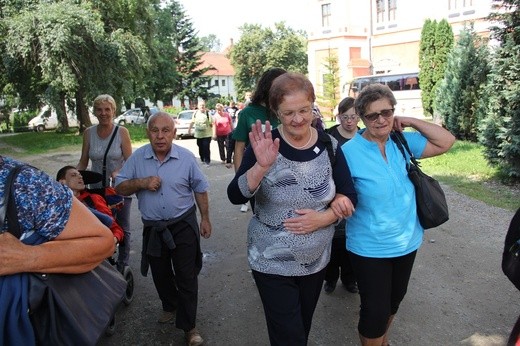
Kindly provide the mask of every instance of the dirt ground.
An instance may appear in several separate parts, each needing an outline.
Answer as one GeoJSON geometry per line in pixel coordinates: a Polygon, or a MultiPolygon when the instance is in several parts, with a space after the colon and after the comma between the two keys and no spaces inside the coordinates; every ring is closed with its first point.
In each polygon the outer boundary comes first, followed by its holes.
{"type": "MultiPolygon", "coordinates": [[[[407,294],[395,319],[390,335],[391,345],[461,345],[484,346],[505,345],[506,339],[520,312],[519,293],[502,273],[500,265],[504,236],[513,215],[511,211],[493,207],[459,194],[445,187],[450,209],[450,220],[440,227],[425,232],[424,243],[419,251],[407,294]]],[[[220,164],[216,143],[212,142],[212,165],[204,170],[211,184],[210,206],[213,229],[212,238],[202,241],[204,256],[204,266],[199,277],[199,303],[197,325],[207,345],[269,345],[262,306],[247,263],[246,252],[246,228],[252,212],[241,213],[238,206],[233,205],[227,200],[226,188],[234,173],[220,164]]],[[[139,273],[142,222],[134,199],[132,215],[132,230],[133,236],[131,264],[135,278],[134,300],[130,305],[121,307],[116,316],[115,335],[101,339],[100,345],[184,345],[183,333],[171,324],[163,325],[155,322],[161,307],[151,277],[142,277],[139,273]]],[[[334,293],[321,295],[314,318],[309,345],[358,345],[357,322],[359,310],[359,296],[348,292],[339,284],[334,293]]],[[[79,151],[51,153],[22,159],[54,176],[60,167],[67,164],[76,164],[79,158],[79,151]]],[[[197,149],[193,138],[174,142],[190,149],[197,155],[197,149]]]]}

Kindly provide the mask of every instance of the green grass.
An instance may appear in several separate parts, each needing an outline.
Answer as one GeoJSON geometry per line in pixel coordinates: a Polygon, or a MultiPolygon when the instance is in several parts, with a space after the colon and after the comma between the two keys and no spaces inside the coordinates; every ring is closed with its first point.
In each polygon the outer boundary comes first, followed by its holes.
{"type": "MultiPolygon", "coordinates": [[[[457,141],[451,149],[446,154],[432,158],[422,160],[421,165],[424,171],[442,182],[450,186],[456,191],[491,205],[515,211],[520,205],[520,187],[518,183],[512,186],[502,184],[497,169],[489,166],[484,158],[481,145],[464,141],[457,141]]],[[[21,157],[28,155],[40,154],[59,149],[80,150],[83,137],[77,133],[62,133],[50,132],[40,133],[28,132],[13,135],[0,137],[0,154],[10,156],[16,149],[16,156],[21,157]]],[[[146,131],[144,126],[127,126],[134,145],[147,143],[146,131]]]]}
{"type": "MultiPolygon", "coordinates": [[[[66,133],[58,133],[54,131],[40,132],[24,132],[0,137],[0,154],[5,155],[11,155],[14,149],[19,156],[34,155],[40,154],[59,149],[66,149],[77,150],[81,148],[82,140],[82,136],[77,130],[66,133]]],[[[148,142],[146,135],[145,127],[140,125],[135,126],[127,126],[131,136],[133,144],[138,145],[148,142]]]]}
{"type": "Polygon", "coordinates": [[[520,205],[520,188],[519,184],[509,186],[501,183],[501,178],[497,169],[488,165],[483,155],[483,149],[481,145],[465,141],[457,141],[451,149],[445,154],[435,157],[421,160],[421,166],[426,173],[433,176],[440,181],[450,186],[456,191],[484,202],[488,204],[511,210],[516,210],[520,205]]]}

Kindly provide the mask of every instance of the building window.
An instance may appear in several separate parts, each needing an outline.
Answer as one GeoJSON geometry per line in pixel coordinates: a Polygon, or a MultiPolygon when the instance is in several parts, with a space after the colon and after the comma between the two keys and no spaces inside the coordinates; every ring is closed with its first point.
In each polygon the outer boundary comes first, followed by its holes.
{"type": "Polygon", "coordinates": [[[221,81],[221,85],[224,86],[226,86],[226,82],[225,79],[222,79],[221,81]]]}
{"type": "Polygon", "coordinates": [[[456,10],[471,7],[473,6],[473,0],[449,0],[449,10],[456,10]]]}
{"type": "Polygon", "coordinates": [[[220,80],[216,79],[214,81],[214,86],[218,87],[219,85],[219,81],[220,80]]]}
{"type": "Polygon", "coordinates": [[[324,4],[320,7],[322,7],[322,27],[328,27],[330,26],[331,10],[331,5],[329,2],[328,4],[324,4]]]}
{"type": "Polygon", "coordinates": [[[376,0],[377,23],[381,23],[384,22],[385,10],[384,0],[376,0]]]}
{"type": "Polygon", "coordinates": [[[395,21],[396,19],[396,8],[397,8],[396,4],[397,0],[388,0],[388,20],[391,21],[395,21]]]}

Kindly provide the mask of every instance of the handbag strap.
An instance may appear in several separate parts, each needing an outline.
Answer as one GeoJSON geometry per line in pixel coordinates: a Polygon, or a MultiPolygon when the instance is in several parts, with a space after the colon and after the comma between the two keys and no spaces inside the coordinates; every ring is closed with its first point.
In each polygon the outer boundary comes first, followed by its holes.
{"type": "Polygon", "coordinates": [[[391,139],[395,142],[398,148],[402,154],[406,162],[407,171],[409,168],[410,162],[417,167],[420,167],[420,164],[415,157],[411,151],[406,140],[406,139],[402,133],[397,131],[392,131],[391,136],[390,134],[391,139]],[[408,160],[405,154],[404,149],[406,149],[406,150],[410,156],[410,160],[408,160]]]}
{"type": "Polygon", "coordinates": [[[18,221],[16,204],[14,201],[14,193],[13,191],[14,181],[19,172],[26,166],[24,165],[18,165],[11,169],[9,172],[5,182],[4,193],[0,201],[0,229],[3,228],[4,223],[8,222],[9,226],[8,231],[19,239],[21,235],[21,231],[19,221],[18,221]]]}
{"type": "Polygon", "coordinates": [[[106,187],[106,173],[107,169],[106,164],[108,153],[116,135],[118,131],[119,127],[118,125],[115,125],[115,130],[114,130],[110,139],[108,145],[104,154],[103,160],[102,171],[102,186],[105,187],[106,187]]]}

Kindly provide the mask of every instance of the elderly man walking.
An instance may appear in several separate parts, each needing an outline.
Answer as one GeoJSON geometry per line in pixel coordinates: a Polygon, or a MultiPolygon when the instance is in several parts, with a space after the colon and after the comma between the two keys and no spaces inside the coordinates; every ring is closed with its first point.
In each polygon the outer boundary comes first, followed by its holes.
{"type": "Polygon", "coordinates": [[[191,346],[203,344],[203,340],[196,328],[196,319],[198,292],[198,275],[202,266],[202,254],[200,246],[200,237],[209,238],[212,230],[209,216],[208,195],[208,181],[200,169],[195,157],[188,149],[172,144],[176,133],[175,122],[167,113],[159,112],[148,119],[147,132],[150,143],[136,150],[126,162],[116,178],[116,190],[119,194],[126,195],[136,194],[144,227],[141,266],[141,272],[145,277],[150,267],[155,286],[162,303],[162,310],[159,316],[159,323],[167,323],[172,321],[176,309],[176,327],[184,331],[187,343],[191,346]],[[196,207],[200,210],[200,229],[197,222],[196,207]]]}

